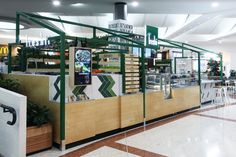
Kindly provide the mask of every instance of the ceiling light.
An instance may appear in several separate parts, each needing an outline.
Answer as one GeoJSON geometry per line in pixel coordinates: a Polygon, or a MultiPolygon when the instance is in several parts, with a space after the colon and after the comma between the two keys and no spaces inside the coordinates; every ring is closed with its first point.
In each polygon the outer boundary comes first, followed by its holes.
{"type": "Polygon", "coordinates": [[[71,6],[75,7],[79,7],[85,5],[82,3],[73,3],[75,4],[71,4],[71,6]]]}
{"type": "MultiPolygon", "coordinates": [[[[16,29],[16,24],[12,22],[7,22],[3,21],[1,22],[0,20],[0,29],[7,30],[12,30],[16,29]]],[[[20,25],[20,29],[23,29],[25,27],[22,25],[20,25]]]]}
{"type": "Polygon", "coordinates": [[[140,4],[136,1],[134,1],[133,3],[132,1],[132,6],[135,7],[136,7],[140,4]]]}
{"type": "Polygon", "coordinates": [[[219,40],[218,43],[221,44],[222,42],[222,40],[219,40]]]}
{"type": "Polygon", "coordinates": [[[219,3],[217,2],[212,2],[211,6],[214,8],[217,8],[219,5],[219,3]]]}
{"type": "Polygon", "coordinates": [[[55,0],[52,2],[54,6],[60,6],[61,4],[62,3],[58,0],[55,0]]]}

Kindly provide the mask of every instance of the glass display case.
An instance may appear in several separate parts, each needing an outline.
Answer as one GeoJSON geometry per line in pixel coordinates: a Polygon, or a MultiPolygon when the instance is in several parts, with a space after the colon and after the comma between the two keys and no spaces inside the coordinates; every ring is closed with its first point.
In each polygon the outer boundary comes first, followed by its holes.
{"type": "Polygon", "coordinates": [[[146,89],[149,91],[163,91],[165,99],[167,99],[171,98],[171,89],[176,88],[183,88],[191,86],[195,86],[198,85],[198,81],[196,78],[195,74],[178,74],[162,73],[158,73],[154,71],[152,72],[147,72],[146,75],[146,89]]]}

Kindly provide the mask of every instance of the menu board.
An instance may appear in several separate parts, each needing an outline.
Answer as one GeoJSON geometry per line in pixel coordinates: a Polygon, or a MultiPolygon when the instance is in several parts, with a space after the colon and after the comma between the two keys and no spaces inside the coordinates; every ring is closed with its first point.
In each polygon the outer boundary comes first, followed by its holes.
{"type": "Polygon", "coordinates": [[[91,49],[81,48],[75,48],[74,55],[74,85],[87,85],[91,84],[91,53],[91,49]]]}

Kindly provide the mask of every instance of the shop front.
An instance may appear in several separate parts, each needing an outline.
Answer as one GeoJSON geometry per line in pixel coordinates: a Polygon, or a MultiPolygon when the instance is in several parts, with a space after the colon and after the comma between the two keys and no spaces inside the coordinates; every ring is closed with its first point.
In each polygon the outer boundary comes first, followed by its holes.
{"type": "MultiPolygon", "coordinates": [[[[54,142],[60,145],[62,149],[72,144],[79,143],[91,140],[124,130],[128,128],[143,124],[169,116],[193,109],[199,108],[201,104],[200,81],[201,83],[200,70],[200,66],[194,67],[193,64],[199,65],[200,59],[195,58],[199,58],[202,52],[198,48],[172,41],[158,39],[157,29],[151,26],[147,36],[143,36],[135,34],[127,33],[66,21],[25,13],[17,13],[17,17],[21,16],[55,32],[61,36],[51,37],[46,40],[51,42],[42,42],[42,44],[34,45],[23,44],[18,57],[21,59],[18,71],[13,71],[12,64],[8,65],[10,74],[3,76],[17,79],[21,84],[23,93],[29,99],[41,105],[45,105],[52,111],[54,116],[53,125],[53,136],[54,142]],[[37,19],[42,19],[58,21],[83,27],[87,27],[93,29],[93,38],[87,38],[66,36],[61,32],[42,23],[37,19]],[[113,37],[125,39],[125,43],[114,42],[108,38],[113,37]],[[107,34],[102,37],[97,37],[97,31],[102,31],[107,34]],[[182,60],[178,60],[176,51],[181,54],[186,51],[182,56],[182,60]],[[189,53],[193,57],[186,57],[189,53]]],[[[19,44],[18,28],[17,33],[16,42],[19,44]]],[[[12,56],[10,55],[8,63],[12,63],[12,56]]]]}

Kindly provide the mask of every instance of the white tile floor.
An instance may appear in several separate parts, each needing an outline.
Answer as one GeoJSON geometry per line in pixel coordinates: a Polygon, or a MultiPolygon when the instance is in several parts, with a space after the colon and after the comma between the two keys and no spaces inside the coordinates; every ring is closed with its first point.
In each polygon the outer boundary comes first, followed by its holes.
{"type": "MultiPolygon", "coordinates": [[[[172,157],[232,157],[236,156],[236,123],[234,122],[206,117],[202,117],[197,115],[191,115],[186,117],[167,124],[132,136],[116,142],[124,144],[140,149],[155,153],[172,157]]],[[[83,156],[84,157],[137,157],[137,156],[112,148],[108,147],[103,147],[83,156]]],[[[236,105],[235,105],[204,112],[200,113],[206,115],[207,115],[236,120],[236,105]]],[[[57,149],[55,149],[37,154],[30,156],[33,157],[57,157],[72,151],[80,148],[81,146],[61,152],[57,149]]]]}
{"type": "Polygon", "coordinates": [[[85,155],[81,156],[84,157],[139,157],[139,156],[128,153],[115,149],[114,149],[110,147],[105,146],[103,147],[102,147],[85,155]]]}
{"type": "Polygon", "coordinates": [[[235,152],[236,144],[236,123],[227,121],[204,117],[199,116],[195,115],[189,116],[168,124],[146,131],[117,142],[141,149],[152,152],[172,157],[232,157],[236,156],[236,150],[235,152]]]}
{"type": "Polygon", "coordinates": [[[232,105],[234,106],[225,106],[224,108],[220,108],[215,110],[211,110],[206,112],[201,113],[201,114],[206,115],[214,116],[216,117],[229,119],[236,120],[236,105],[232,105]]]}

